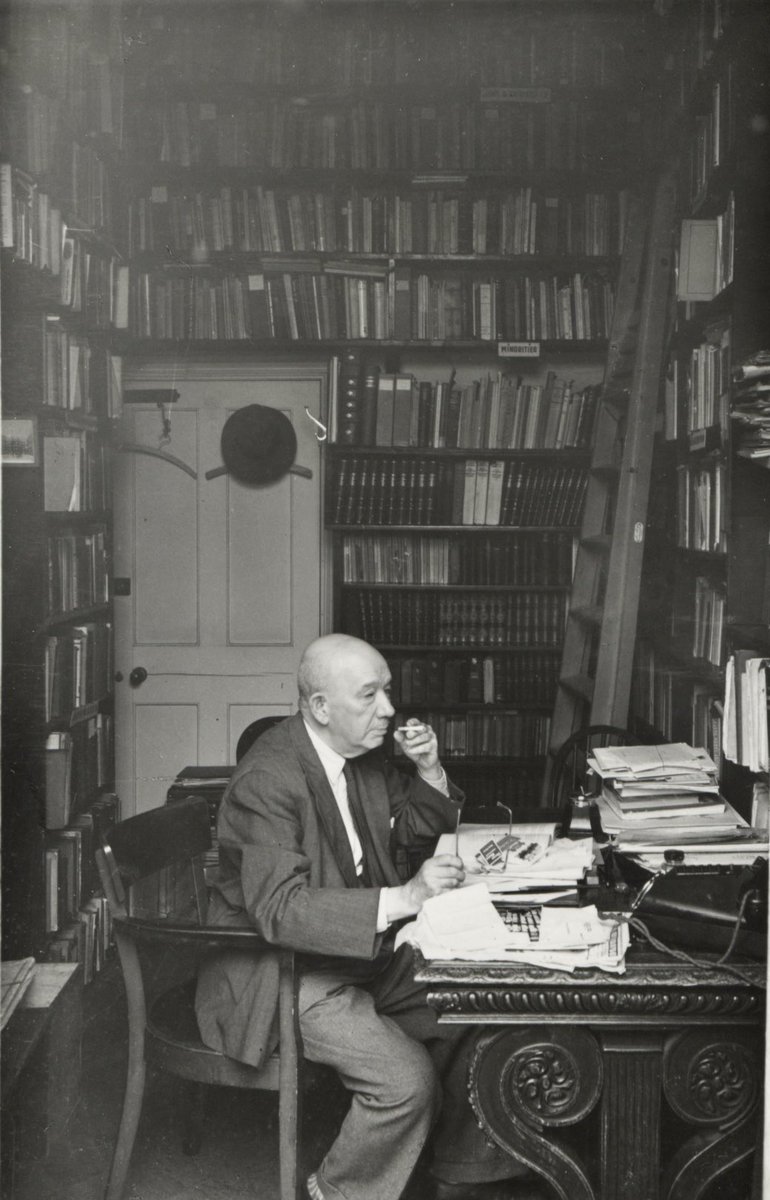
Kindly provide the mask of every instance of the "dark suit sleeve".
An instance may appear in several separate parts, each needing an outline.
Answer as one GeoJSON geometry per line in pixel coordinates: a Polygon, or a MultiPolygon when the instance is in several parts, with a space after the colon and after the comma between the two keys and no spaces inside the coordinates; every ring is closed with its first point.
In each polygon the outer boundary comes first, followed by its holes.
{"type": "Polygon", "coordinates": [[[300,772],[258,763],[235,780],[221,807],[218,828],[220,867],[218,889],[232,909],[244,911],[266,940],[306,953],[367,959],[373,957],[378,947],[376,927],[379,890],[347,888],[319,828],[317,817],[300,772]]]}
{"type": "Polygon", "coordinates": [[[414,775],[405,773],[383,759],[381,765],[389,793],[391,817],[393,824],[393,840],[396,845],[408,848],[424,847],[432,842],[442,833],[452,831],[456,828],[458,812],[462,807],[465,798],[463,792],[448,779],[449,797],[425,781],[415,770],[414,775]]]}

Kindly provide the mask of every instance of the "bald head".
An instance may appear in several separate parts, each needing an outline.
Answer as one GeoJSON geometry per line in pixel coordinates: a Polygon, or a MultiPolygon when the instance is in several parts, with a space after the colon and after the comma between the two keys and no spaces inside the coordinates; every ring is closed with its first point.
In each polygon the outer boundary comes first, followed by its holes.
{"type": "Polygon", "coordinates": [[[394,711],[389,698],[390,674],[386,661],[376,649],[360,639],[343,634],[331,634],[317,639],[308,646],[302,657],[298,672],[298,683],[300,707],[304,717],[322,740],[346,757],[355,757],[382,744],[394,711]]]}

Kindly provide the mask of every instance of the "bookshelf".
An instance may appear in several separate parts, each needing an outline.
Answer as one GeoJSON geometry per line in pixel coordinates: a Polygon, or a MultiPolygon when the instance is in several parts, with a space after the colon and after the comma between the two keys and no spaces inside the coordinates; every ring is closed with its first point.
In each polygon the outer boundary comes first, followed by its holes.
{"type": "Polygon", "coordinates": [[[681,236],[669,364],[660,397],[661,423],[654,464],[655,480],[644,569],[643,612],[638,641],[632,719],[639,729],[704,746],[723,767],[723,782],[745,816],[750,816],[752,773],[723,759],[725,670],[729,657],[746,650],[765,655],[770,647],[767,569],[770,492],[767,458],[757,453],[757,426],[737,419],[742,405],[756,418],[762,398],[750,376],[767,347],[767,282],[766,203],[768,176],[768,108],[760,82],[767,69],[767,18],[758,5],[721,5],[715,0],[673,21],[671,111],[679,130],[681,236]]]}
{"type": "Polygon", "coordinates": [[[509,794],[513,771],[522,803],[538,795],[595,412],[630,204],[657,136],[649,52],[652,15],[636,4],[545,12],[538,4],[441,4],[361,7],[353,4],[239,7],[231,24],[201,5],[139,4],[126,9],[126,87],[133,100],[125,118],[124,234],[131,265],[125,312],[128,351],[160,358],[196,351],[210,357],[300,355],[329,362],[329,425],[323,496],[332,567],[330,626],[374,640],[392,663],[398,705],[431,714],[456,777],[480,800],[509,794]]]}
{"type": "Polygon", "coordinates": [[[121,359],[113,340],[129,272],[116,240],[115,158],[121,142],[120,30],[115,6],[66,3],[45,11],[12,4],[3,10],[3,132],[0,174],[3,436],[3,957],[81,963],[86,981],[101,964],[109,942],[107,915],[93,864],[93,843],[98,824],[115,819],[112,710],[111,435],[121,402],[121,359]]]}

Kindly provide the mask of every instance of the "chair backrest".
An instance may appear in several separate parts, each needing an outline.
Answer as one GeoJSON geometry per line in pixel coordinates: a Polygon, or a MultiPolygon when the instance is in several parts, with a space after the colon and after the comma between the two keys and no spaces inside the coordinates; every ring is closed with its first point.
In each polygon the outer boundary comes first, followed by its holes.
{"type": "Polygon", "coordinates": [[[586,786],[588,773],[587,759],[592,748],[616,745],[632,745],[639,744],[640,739],[628,730],[621,727],[606,725],[592,725],[581,728],[567,738],[555,755],[552,770],[550,803],[552,807],[559,808],[575,793],[586,786]]]}
{"type": "Polygon", "coordinates": [[[236,746],[236,762],[238,762],[258,738],[269,729],[286,718],[286,714],[280,714],[263,717],[251,722],[241,733],[236,746]]]}
{"type": "Polygon", "coordinates": [[[101,880],[113,915],[173,916],[204,923],[206,918],[206,891],[201,857],[211,846],[211,831],[207,800],[202,797],[190,797],[172,805],[163,806],[120,822],[103,832],[96,858],[101,880]]]}

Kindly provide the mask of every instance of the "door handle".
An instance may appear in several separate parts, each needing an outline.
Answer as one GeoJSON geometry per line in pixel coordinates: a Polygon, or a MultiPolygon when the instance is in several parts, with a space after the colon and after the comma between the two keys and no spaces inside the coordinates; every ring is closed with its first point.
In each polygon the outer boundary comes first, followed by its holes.
{"type": "Polygon", "coordinates": [[[142,667],[134,667],[130,673],[129,678],[129,683],[131,687],[136,688],[140,686],[148,677],[148,673],[146,669],[142,667]]]}

